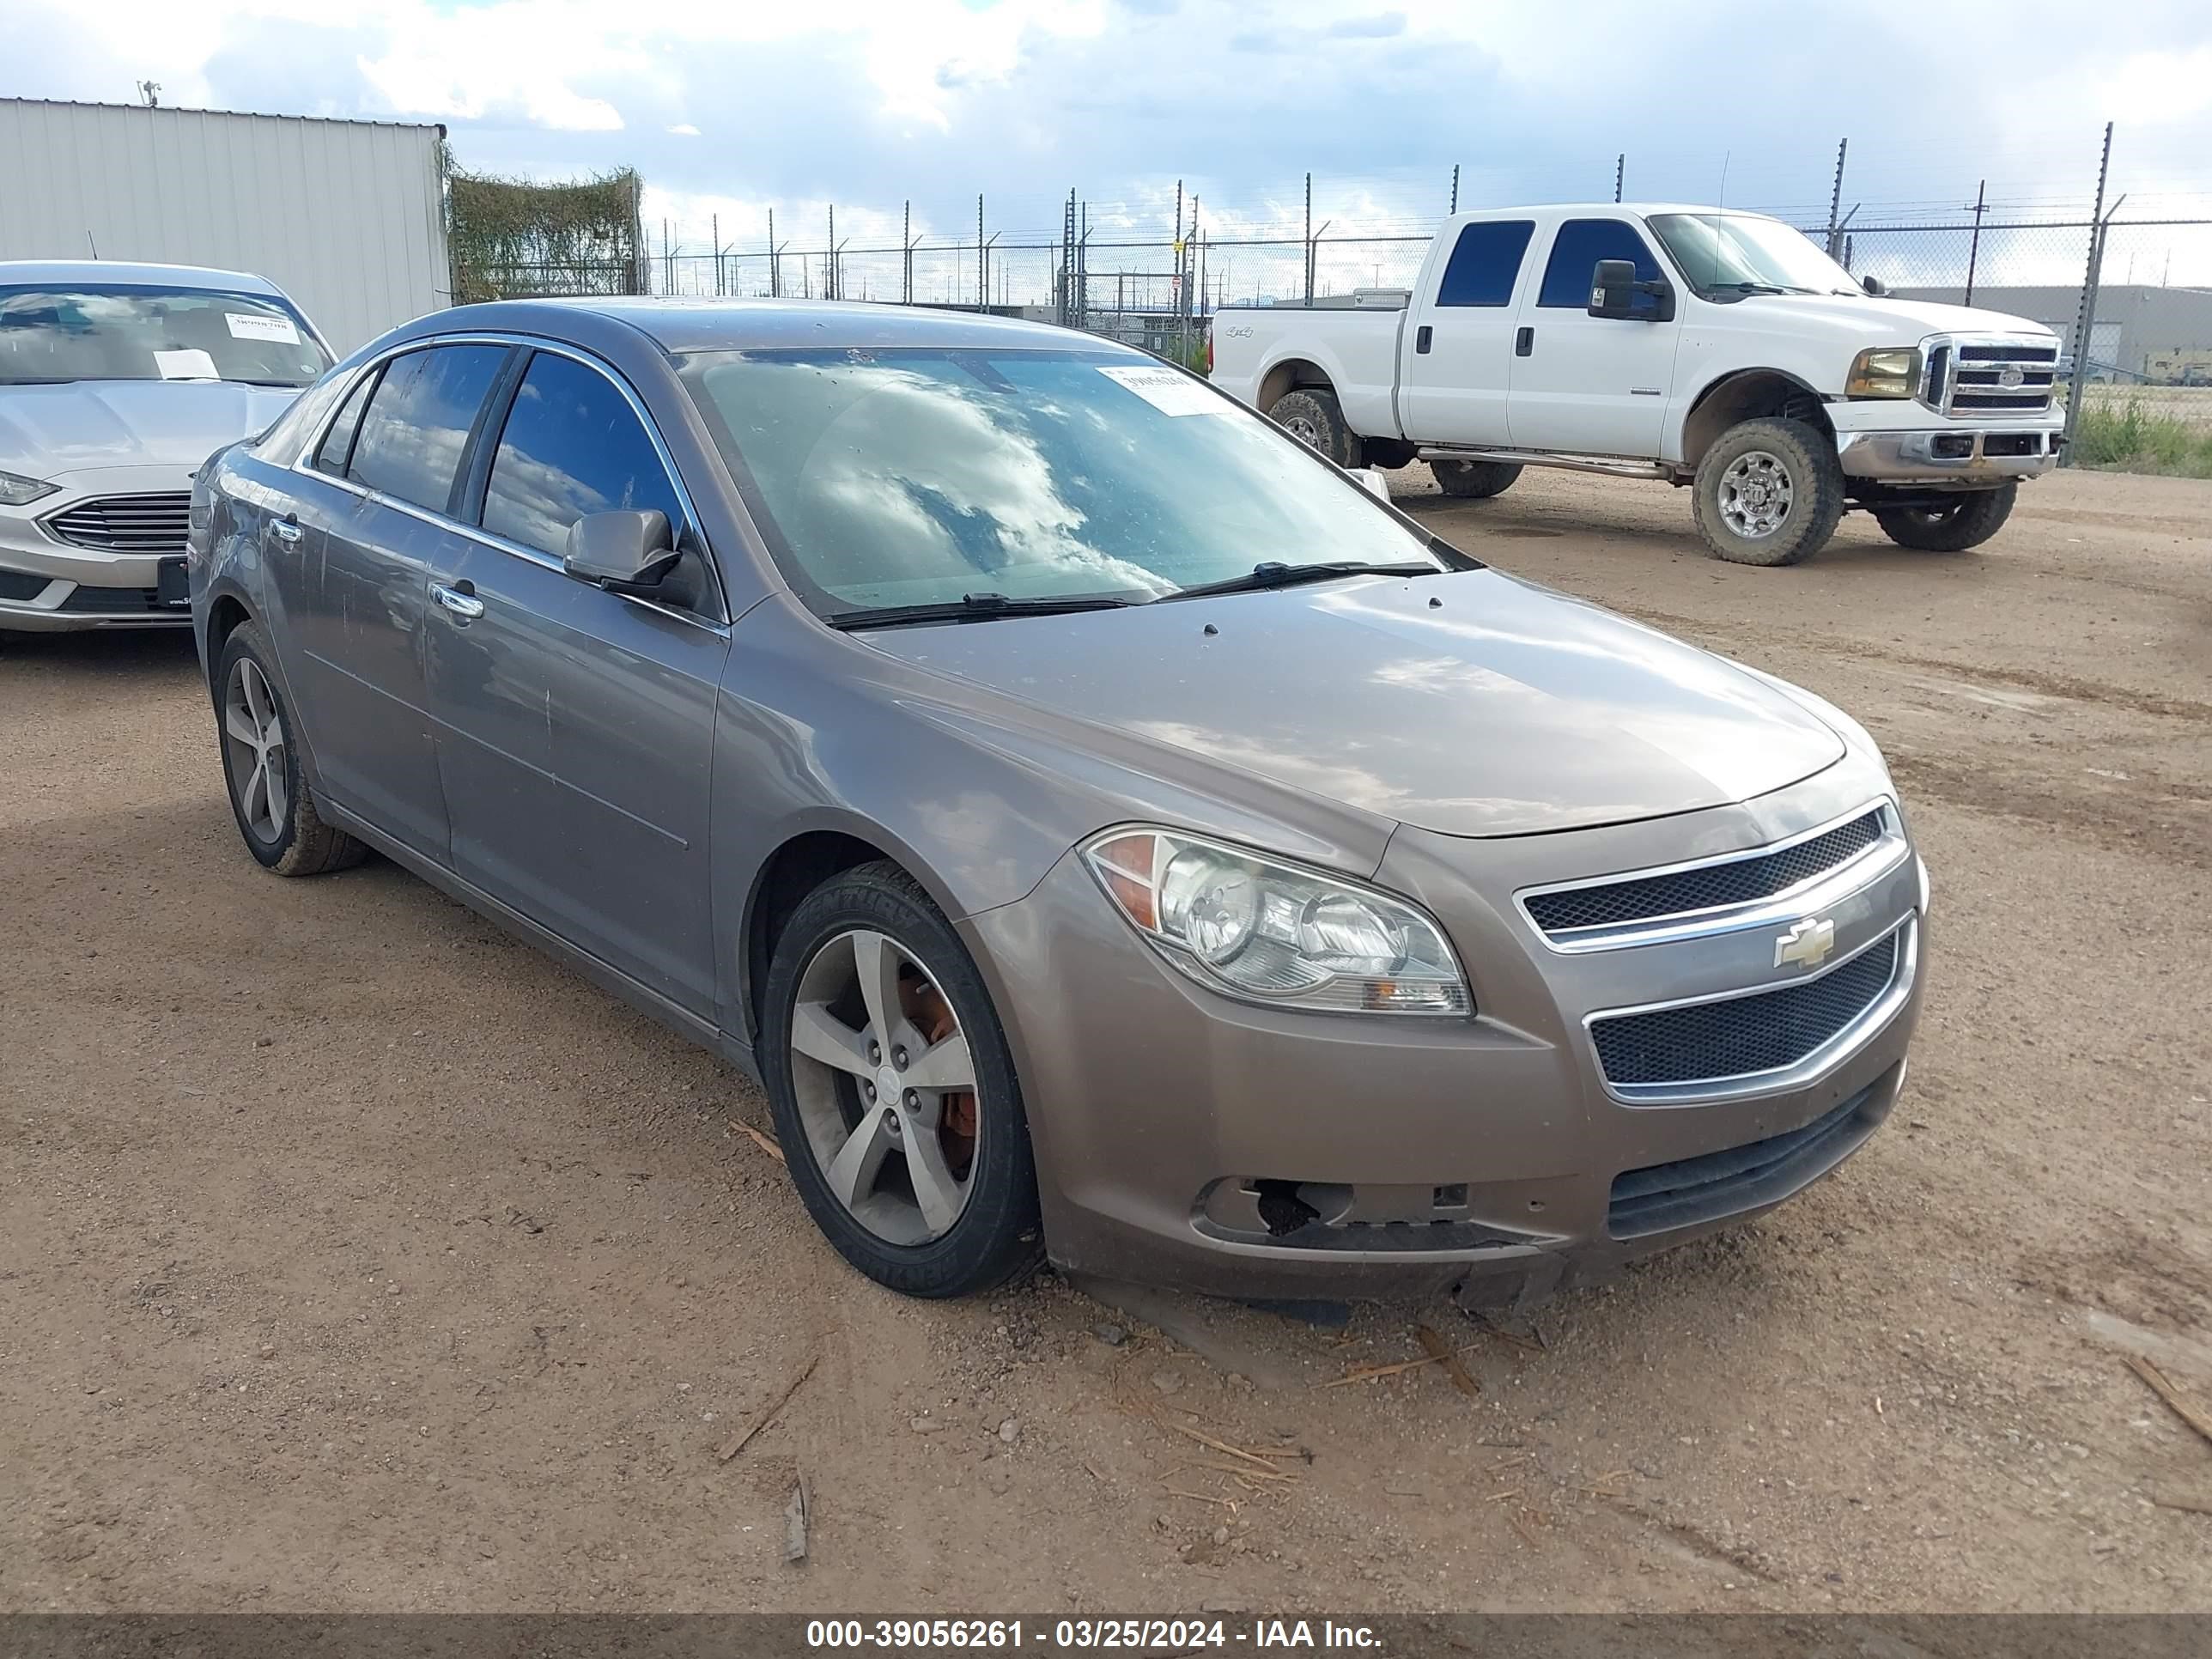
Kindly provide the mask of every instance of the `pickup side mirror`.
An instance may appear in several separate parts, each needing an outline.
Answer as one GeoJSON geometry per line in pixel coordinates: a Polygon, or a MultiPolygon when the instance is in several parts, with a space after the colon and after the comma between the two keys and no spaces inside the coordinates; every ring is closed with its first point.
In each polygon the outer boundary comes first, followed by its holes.
{"type": "Polygon", "coordinates": [[[1675,313],[1673,286],[1663,277],[1638,281],[1632,261],[1609,258],[1596,263],[1591,281],[1588,314],[1603,318],[1650,321],[1670,321],[1675,313]],[[1638,308],[1638,297],[1649,295],[1654,302],[1638,308]]]}
{"type": "Polygon", "coordinates": [[[666,515],[659,510],[616,510],[588,514],[570,526],[562,567],[568,576],[617,593],[651,595],[681,559],[666,515]]]}
{"type": "Polygon", "coordinates": [[[1864,292],[1870,297],[1884,297],[1888,292],[1887,285],[1881,278],[1870,273],[1861,278],[1861,285],[1864,292]]]}
{"type": "Polygon", "coordinates": [[[1351,476],[1373,495],[1387,504],[1391,499],[1389,483],[1383,471],[1373,467],[1364,467],[1352,470],[1351,476]]]}

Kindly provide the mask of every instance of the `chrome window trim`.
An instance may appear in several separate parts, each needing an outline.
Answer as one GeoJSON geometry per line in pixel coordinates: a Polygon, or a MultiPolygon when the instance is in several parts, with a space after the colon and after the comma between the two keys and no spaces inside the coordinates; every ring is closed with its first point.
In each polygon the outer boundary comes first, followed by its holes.
{"type": "Polygon", "coordinates": [[[1860,1050],[1887,1024],[1909,999],[1917,977],[1920,912],[1915,909],[1848,955],[1813,973],[1786,981],[1658,1002],[1592,1011],[1583,1018],[1583,1035],[1601,1085],[1613,1100],[1630,1106],[1692,1104],[1802,1089],[1860,1050]],[[1593,1027],[1600,1021],[1760,996],[1812,983],[1838,970],[1893,938],[1899,939],[1899,957],[1888,985],[1864,1011],[1815,1050],[1787,1066],[1666,1084],[1616,1085],[1607,1075],[1596,1049],[1593,1027]]]}
{"type": "Polygon", "coordinates": [[[1797,920],[1803,910],[1832,903],[1885,876],[1911,852],[1894,799],[1883,796],[1782,840],[1723,854],[1516,889],[1515,899],[1522,917],[1548,949],[1559,954],[1582,954],[1715,936],[1797,920]],[[1669,913],[1632,921],[1546,932],[1528,908],[1529,900],[1553,893],[1583,890],[1680,874],[1771,856],[1832,832],[1875,810],[1882,813],[1882,832],[1869,845],[1835,866],[1771,895],[1740,903],[1669,913]]]}
{"type": "Polygon", "coordinates": [[[358,366],[326,414],[314,425],[301,452],[288,464],[287,471],[303,474],[500,550],[556,571],[564,570],[561,561],[498,535],[319,469],[312,460],[359,381],[402,355],[445,345],[484,344],[528,349],[564,356],[599,374],[617,392],[641,423],[668,477],[685,517],[684,527],[703,551],[720,615],[709,619],[635,595],[617,596],[675,619],[726,635],[731,625],[731,607],[718,562],[691,495],[653,418],[620,372],[582,348],[544,337],[504,331],[476,330],[422,336],[397,344],[358,366]]]}

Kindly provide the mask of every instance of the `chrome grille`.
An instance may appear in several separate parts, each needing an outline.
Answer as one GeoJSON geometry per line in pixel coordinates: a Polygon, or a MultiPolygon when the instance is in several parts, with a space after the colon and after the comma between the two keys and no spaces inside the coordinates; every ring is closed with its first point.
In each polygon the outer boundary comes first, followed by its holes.
{"type": "Polygon", "coordinates": [[[1827,873],[1875,845],[1885,833],[1885,811],[1878,806],[1846,823],[1814,836],[1773,850],[1643,877],[1530,895],[1524,901],[1529,916],[1549,937],[1589,929],[1620,927],[1750,903],[1774,896],[1827,873]]]}
{"type": "Polygon", "coordinates": [[[2051,404],[2059,352],[2057,343],[2025,338],[1947,337],[1929,343],[1922,399],[1941,414],[2033,414],[2046,411],[2051,404]]]}
{"type": "Polygon", "coordinates": [[[79,502],[46,517],[43,524],[56,538],[70,544],[100,550],[130,554],[177,555],[185,550],[190,497],[188,491],[100,497],[79,502]]]}
{"type": "Polygon", "coordinates": [[[1899,930],[1817,978],[1761,993],[1592,1020],[1589,1030],[1605,1077],[1618,1087],[1717,1082],[1796,1066],[1839,1036],[1880,1000],[1898,976],[1902,931],[1899,930]]]}

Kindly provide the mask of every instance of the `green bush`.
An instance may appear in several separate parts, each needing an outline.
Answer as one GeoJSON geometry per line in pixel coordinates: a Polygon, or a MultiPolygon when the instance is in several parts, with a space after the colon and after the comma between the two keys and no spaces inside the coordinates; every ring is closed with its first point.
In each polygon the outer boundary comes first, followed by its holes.
{"type": "Polygon", "coordinates": [[[2089,403],[2082,410],[2075,438],[2072,458],[2075,465],[2121,471],[2212,479],[2212,430],[2170,416],[2144,411],[2139,398],[2131,398],[2118,410],[2106,402],[2089,403]]]}

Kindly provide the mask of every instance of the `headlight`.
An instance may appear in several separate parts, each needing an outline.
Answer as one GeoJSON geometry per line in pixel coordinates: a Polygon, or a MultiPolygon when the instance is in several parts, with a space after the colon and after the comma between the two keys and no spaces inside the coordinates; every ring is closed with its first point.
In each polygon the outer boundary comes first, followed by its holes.
{"type": "Polygon", "coordinates": [[[59,487],[51,483],[0,471],[0,504],[13,506],[24,505],[55,492],[59,487]]]}
{"type": "Polygon", "coordinates": [[[1917,347],[1867,349],[1854,359],[1845,381],[1845,395],[1851,398],[1906,398],[1918,394],[1922,367],[1921,353],[1917,347]]]}
{"type": "Polygon", "coordinates": [[[1085,860],[1114,903],[1170,963],[1201,985],[1249,1000],[1328,1011],[1464,1016],[1473,1012],[1472,998],[1452,949],[1434,921],[1413,905],[1346,878],[1268,859],[1241,848],[1180,832],[1146,829],[1107,830],[1084,845],[1085,860]]]}

